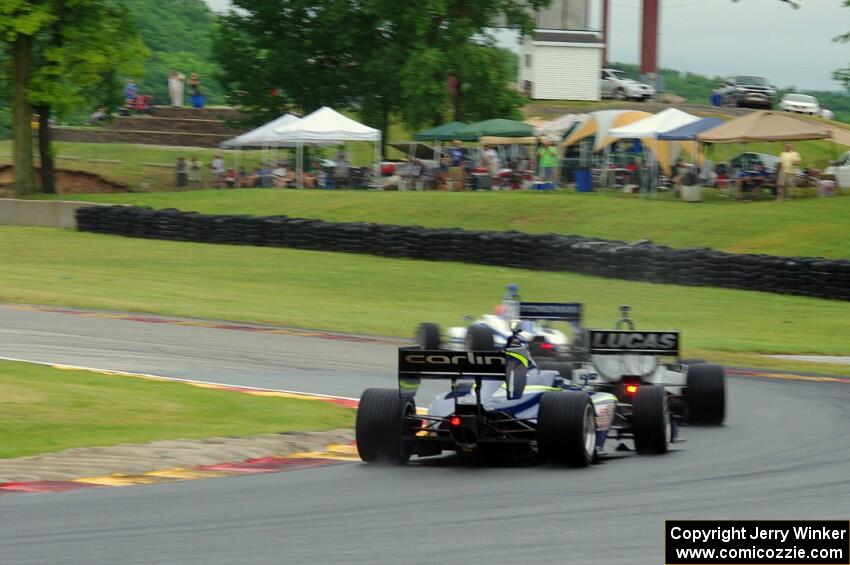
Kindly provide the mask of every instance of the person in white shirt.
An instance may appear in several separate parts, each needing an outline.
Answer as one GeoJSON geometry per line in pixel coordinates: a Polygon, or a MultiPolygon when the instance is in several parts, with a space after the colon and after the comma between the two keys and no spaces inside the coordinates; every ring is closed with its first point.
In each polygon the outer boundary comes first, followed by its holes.
{"type": "Polygon", "coordinates": [[[820,114],[822,118],[829,120],[833,120],[835,116],[833,112],[826,107],[821,107],[821,111],[820,114]]]}
{"type": "Polygon", "coordinates": [[[172,69],[168,79],[168,87],[171,104],[174,107],[181,107],[183,106],[185,75],[184,75],[175,69],[172,69]]]}
{"type": "Polygon", "coordinates": [[[214,188],[221,188],[224,186],[223,181],[224,175],[226,171],[224,161],[219,155],[215,155],[211,163],[210,167],[215,180],[214,181],[214,188]]]}

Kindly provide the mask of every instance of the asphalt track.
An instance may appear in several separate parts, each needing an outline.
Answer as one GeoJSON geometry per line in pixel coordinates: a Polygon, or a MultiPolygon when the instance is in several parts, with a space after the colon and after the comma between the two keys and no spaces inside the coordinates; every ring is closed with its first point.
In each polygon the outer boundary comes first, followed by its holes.
{"type": "MultiPolygon", "coordinates": [[[[275,474],[52,494],[0,496],[0,564],[325,563],[662,563],[664,519],[733,518],[847,518],[850,513],[850,388],[847,384],[732,378],[729,383],[729,419],[723,428],[684,429],[687,440],[668,455],[655,457],[629,456],[581,470],[544,467],[490,468],[459,464],[452,456],[395,469],[347,464],[275,474]]],[[[393,383],[394,344],[360,343],[23,311],[0,306],[0,355],[260,386],[355,396],[365,387],[393,383]]]]}

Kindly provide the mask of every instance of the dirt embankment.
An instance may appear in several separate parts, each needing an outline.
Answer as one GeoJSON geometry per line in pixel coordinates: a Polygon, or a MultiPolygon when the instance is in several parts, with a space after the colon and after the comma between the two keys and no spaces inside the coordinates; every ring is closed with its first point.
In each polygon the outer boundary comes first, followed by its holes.
{"type": "MultiPolygon", "coordinates": [[[[99,175],[91,172],[62,169],[55,169],[55,177],[58,194],[97,193],[120,193],[131,192],[130,187],[124,184],[107,180],[99,175]]],[[[14,197],[14,167],[10,165],[0,165],[0,197],[14,197]]],[[[36,167],[36,174],[40,176],[40,169],[36,167]]]]}

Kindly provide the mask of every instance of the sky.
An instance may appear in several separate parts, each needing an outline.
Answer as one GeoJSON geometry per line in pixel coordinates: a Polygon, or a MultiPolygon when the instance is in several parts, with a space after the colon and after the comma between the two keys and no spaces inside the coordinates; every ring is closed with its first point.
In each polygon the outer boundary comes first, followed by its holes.
{"type": "MultiPolygon", "coordinates": [[[[739,74],[765,75],[776,86],[818,90],[840,90],[841,86],[830,78],[833,69],[850,65],[850,44],[833,43],[833,37],[850,31],[850,7],[842,7],[844,0],[802,0],[802,8],[795,10],[787,3],[777,0],[661,0],[659,47],[659,64],[663,67],[712,76],[731,76],[739,74]]],[[[640,0],[610,0],[610,60],[625,63],[639,63],[640,0]]],[[[590,0],[592,8],[591,27],[600,29],[601,0],[590,0]]],[[[497,33],[500,44],[516,50],[516,34],[512,32],[497,33]]],[[[229,4],[229,0],[205,0],[215,10],[224,10],[229,4]]]]}

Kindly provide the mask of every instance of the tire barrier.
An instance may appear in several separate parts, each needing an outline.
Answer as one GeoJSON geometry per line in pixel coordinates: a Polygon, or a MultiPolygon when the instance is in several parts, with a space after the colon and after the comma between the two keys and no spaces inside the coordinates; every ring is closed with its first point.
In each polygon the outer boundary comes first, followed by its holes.
{"type": "Polygon", "coordinates": [[[611,278],[658,283],[731,288],[844,300],[850,300],[850,260],[831,260],[814,257],[785,257],[750,254],[732,254],[710,249],[676,249],[643,241],[632,243],[571,235],[472,231],[454,228],[442,229],[367,223],[333,223],[320,220],[278,216],[264,217],[215,215],[127,206],[93,206],[76,210],[78,230],[135,237],[195,242],[296,248],[311,250],[358,253],[389,257],[461,262],[546,271],[562,271],[611,278]]]}

